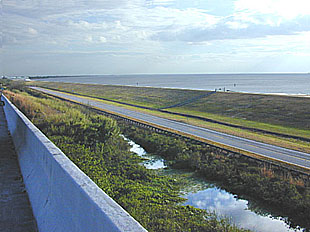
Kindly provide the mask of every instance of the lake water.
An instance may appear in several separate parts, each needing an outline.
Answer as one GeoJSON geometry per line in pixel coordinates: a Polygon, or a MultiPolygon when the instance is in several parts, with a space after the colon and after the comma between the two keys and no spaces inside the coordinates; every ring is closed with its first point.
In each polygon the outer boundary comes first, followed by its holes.
{"type": "Polygon", "coordinates": [[[310,73],[306,74],[176,74],[132,75],[88,75],[80,76],[60,77],[45,79],[40,79],[42,80],[60,82],[84,83],[93,84],[125,85],[133,86],[173,88],[196,89],[209,90],[222,89],[239,92],[258,93],[292,94],[303,95],[310,95],[310,73]]]}
{"type": "MultiPolygon", "coordinates": [[[[198,208],[214,212],[220,215],[230,218],[234,223],[240,227],[254,231],[261,232],[267,232],[300,231],[291,229],[289,227],[282,217],[274,217],[263,209],[256,205],[253,207],[249,201],[243,199],[239,199],[234,195],[211,184],[199,178],[195,178],[191,177],[190,186],[181,193],[181,196],[187,199],[184,205],[191,205],[198,208]]],[[[140,145],[131,140],[124,137],[128,142],[131,147],[131,151],[142,157],[148,159],[141,164],[149,169],[158,169],[167,167],[164,160],[158,156],[149,155],[140,145]]]]}

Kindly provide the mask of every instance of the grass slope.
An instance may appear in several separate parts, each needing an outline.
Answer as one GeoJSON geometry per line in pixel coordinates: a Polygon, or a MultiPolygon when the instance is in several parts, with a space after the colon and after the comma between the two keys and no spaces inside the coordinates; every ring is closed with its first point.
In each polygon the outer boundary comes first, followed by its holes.
{"type": "MultiPolygon", "coordinates": [[[[306,138],[310,139],[310,98],[250,94],[234,93],[221,93],[219,92],[182,107],[168,109],[172,112],[183,113],[215,120],[221,122],[232,124],[244,127],[255,128],[277,133],[306,138]]],[[[64,83],[54,82],[33,82],[39,86],[53,88],[61,90],[119,101],[127,103],[156,108],[172,105],[206,93],[207,91],[153,88],[140,87],[118,86],[64,83]]],[[[310,143],[290,138],[284,138],[272,135],[245,130],[203,121],[201,120],[166,114],[161,112],[146,110],[135,108],[135,110],[147,111],[152,114],[181,121],[215,130],[275,145],[310,153],[310,143]]]]}

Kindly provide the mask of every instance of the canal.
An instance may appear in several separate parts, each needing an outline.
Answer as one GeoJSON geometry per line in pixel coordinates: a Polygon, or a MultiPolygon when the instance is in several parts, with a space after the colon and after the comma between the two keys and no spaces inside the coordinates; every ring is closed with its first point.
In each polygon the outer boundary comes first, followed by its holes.
{"type": "Polygon", "coordinates": [[[290,228],[287,218],[275,215],[255,201],[251,201],[244,199],[240,196],[232,194],[218,187],[215,183],[211,183],[190,173],[186,173],[183,171],[175,170],[167,167],[164,159],[159,156],[153,154],[149,154],[138,144],[125,137],[123,138],[128,141],[132,151],[145,160],[140,164],[143,165],[148,169],[162,170],[166,175],[174,175],[178,174],[181,176],[187,176],[187,186],[180,192],[180,196],[188,200],[184,201],[184,205],[189,205],[212,212],[215,212],[216,214],[229,219],[233,223],[241,228],[248,229],[259,232],[264,232],[303,231],[302,229],[290,228]]]}

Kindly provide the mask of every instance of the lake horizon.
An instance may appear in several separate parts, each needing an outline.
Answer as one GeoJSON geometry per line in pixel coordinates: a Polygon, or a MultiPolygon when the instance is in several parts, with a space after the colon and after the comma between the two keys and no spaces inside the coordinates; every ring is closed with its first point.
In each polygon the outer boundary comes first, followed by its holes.
{"type": "Polygon", "coordinates": [[[32,77],[31,80],[58,82],[65,82],[86,84],[119,85],[143,87],[171,88],[201,90],[213,90],[238,92],[249,93],[279,94],[290,95],[310,95],[310,73],[246,73],[238,74],[232,73],[234,74],[138,74],[116,75],[85,75],[63,76],[48,76],[45,78],[39,77],[39,79],[32,77]]]}

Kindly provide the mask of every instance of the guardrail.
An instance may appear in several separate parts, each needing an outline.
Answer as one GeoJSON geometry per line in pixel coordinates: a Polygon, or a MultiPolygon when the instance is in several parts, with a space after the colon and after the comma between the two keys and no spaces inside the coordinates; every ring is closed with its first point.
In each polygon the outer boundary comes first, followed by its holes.
{"type": "Polygon", "coordinates": [[[101,232],[102,231],[115,232],[126,231],[145,232],[146,230],[120,206],[106,194],[87,176],[73,163],[69,160],[63,152],[57,147],[37,128],[5,97],[3,96],[5,103],[4,109],[8,124],[8,127],[14,143],[24,181],[38,226],[39,231],[101,232]]]}

